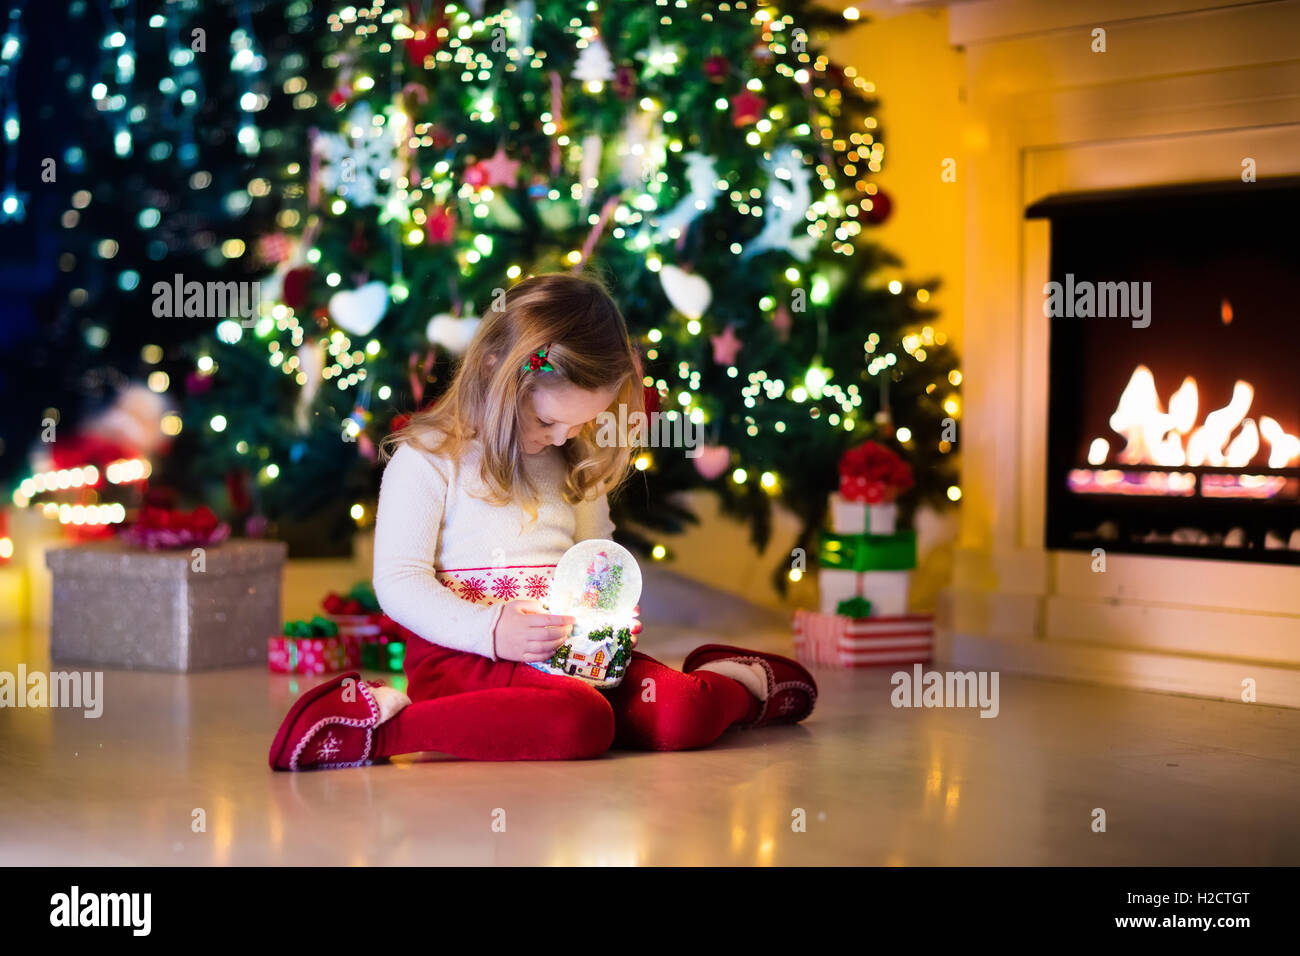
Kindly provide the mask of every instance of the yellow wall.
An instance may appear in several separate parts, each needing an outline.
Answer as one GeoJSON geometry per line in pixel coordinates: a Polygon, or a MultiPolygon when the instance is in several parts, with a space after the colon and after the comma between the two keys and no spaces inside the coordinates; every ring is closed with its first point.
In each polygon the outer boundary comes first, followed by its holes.
{"type": "MultiPolygon", "coordinates": [[[[917,280],[936,275],[944,283],[929,303],[941,312],[936,324],[960,345],[964,278],[964,200],[962,148],[965,128],[963,95],[964,55],[948,43],[948,11],[944,8],[898,10],[883,0],[873,4],[857,4],[865,21],[829,41],[826,51],[835,64],[854,67],[865,80],[874,83],[881,106],[877,117],[885,147],[883,171],[872,178],[893,200],[893,212],[885,224],[872,230],[872,238],[905,262],[898,276],[917,280]],[[956,159],[957,182],[942,182],[941,173],[944,158],[956,159]]],[[[839,10],[851,5],[843,0],[826,0],[825,6],[839,10]]]]}

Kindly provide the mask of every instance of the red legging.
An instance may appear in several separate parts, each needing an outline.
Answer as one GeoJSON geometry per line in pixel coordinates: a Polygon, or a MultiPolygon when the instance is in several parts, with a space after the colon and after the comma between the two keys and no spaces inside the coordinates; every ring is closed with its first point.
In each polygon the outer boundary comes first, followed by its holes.
{"type": "Polygon", "coordinates": [[[411,637],[405,663],[411,704],[377,729],[375,759],[431,750],[473,760],[530,760],[591,758],[615,745],[629,749],[674,750],[698,748],[714,742],[732,723],[756,715],[758,703],[744,686],[728,676],[707,672],[682,674],[635,650],[620,686],[603,692],[576,678],[546,674],[524,663],[492,660],[477,654],[455,651],[411,637]]]}

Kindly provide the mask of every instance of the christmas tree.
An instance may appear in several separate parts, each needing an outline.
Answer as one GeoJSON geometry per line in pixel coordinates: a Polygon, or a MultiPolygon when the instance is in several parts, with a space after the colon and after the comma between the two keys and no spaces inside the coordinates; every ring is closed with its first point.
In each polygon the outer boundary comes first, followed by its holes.
{"type": "Polygon", "coordinates": [[[397,418],[437,398],[482,313],[515,281],[544,271],[589,270],[610,285],[641,352],[649,408],[689,418],[708,438],[697,457],[679,448],[643,448],[636,476],[611,503],[622,541],[660,558],[669,551],[657,538],[694,519],[675,493],[703,485],[719,492],[728,510],[750,522],[755,545],[767,543],[773,502],[780,499],[803,519],[802,547],[811,548],[843,450],[870,437],[892,444],[916,469],[917,483],[904,506],[950,496],[959,372],[926,304],[935,283],[883,282],[881,269],[898,263],[869,239],[872,226],[888,214],[888,200],[871,181],[884,159],[873,86],[854,69],[837,67],[818,51],[828,32],[847,26],[842,17],[804,2],[688,4],[639,0],[335,6],[305,63],[282,87],[312,132],[261,150],[262,174],[271,184],[261,216],[281,223],[273,238],[289,251],[267,281],[256,327],[204,344],[198,356],[210,374],[203,393],[191,395],[184,416],[198,442],[187,456],[199,478],[244,470],[273,521],[318,514],[367,522],[378,487],[375,447],[397,418]]]}

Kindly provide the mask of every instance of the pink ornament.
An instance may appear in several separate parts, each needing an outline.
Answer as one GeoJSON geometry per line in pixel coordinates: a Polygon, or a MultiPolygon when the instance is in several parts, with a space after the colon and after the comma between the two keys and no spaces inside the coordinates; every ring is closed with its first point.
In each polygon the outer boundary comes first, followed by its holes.
{"type": "Polygon", "coordinates": [[[772,320],[772,325],[780,341],[784,342],[788,341],[792,323],[791,316],[784,304],[778,306],[772,320]]]}
{"type": "Polygon", "coordinates": [[[728,324],[722,335],[711,337],[713,349],[713,356],[715,363],[726,366],[734,364],[737,354],[744,344],[735,334],[732,325],[728,324]]]}
{"type": "Polygon", "coordinates": [[[265,263],[275,265],[283,262],[289,258],[293,250],[293,244],[284,233],[280,232],[263,236],[258,242],[258,256],[265,263]]]}
{"type": "Polygon", "coordinates": [[[506,155],[502,146],[498,146],[496,152],[487,160],[480,164],[488,175],[487,185],[501,185],[511,187],[517,186],[518,180],[518,171],[521,165],[519,161],[509,159],[506,155]]]}
{"type": "Polygon", "coordinates": [[[700,453],[694,460],[694,464],[698,473],[707,480],[711,480],[723,474],[730,467],[731,453],[726,446],[704,446],[700,449],[700,453]]]}

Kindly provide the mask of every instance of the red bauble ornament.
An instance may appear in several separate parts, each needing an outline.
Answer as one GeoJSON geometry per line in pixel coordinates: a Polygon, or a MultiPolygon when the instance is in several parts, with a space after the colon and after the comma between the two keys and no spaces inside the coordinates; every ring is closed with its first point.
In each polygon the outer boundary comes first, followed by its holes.
{"type": "Polygon", "coordinates": [[[365,235],[362,223],[356,222],[354,230],[354,234],[349,243],[349,251],[353,254],[359,256],[367,256],[370,250],[370,245],[365,235]]]}
{"type": "Polygon", "coordinates": [[[491,175],[483,161],[478,161],[467,167],[462,176],[462,181],[476,189],[480,189],[490,184],[491,175]]]}
{"type": "Polygon", "coordinates": [[[444,127],[440,125],[435,125],[429,132],[432,147],[436,149],[443,149],[447,148],[454,142],[454,138],[450,132],[444,127]]]}
{"type": "Polygon", "coordinates": [[[860,218],[871,224],[878,225],[886,221],[892,213],[892,199],[882,190],[878,190],[874,196],[869,197],[872,206],[869,210],[864,207],[860,218]]]}
{"type": "Polygon", "coordinates": [[[705,77],[712,82],[722,82],[728,75],[731,67],[730,62],[724,55],[711,55],[704,60],[703,69],[705,77]]]}
{"type": "Polygon", "coordinates": [[[301,310],[307,301],[311,283],[315,275],[315,270],[307,265],[289,270],[285,275],[282,285],[281,297],[283,304],[296,312],[301,310]]]}
{"type": "Polygon", "coordinates": [[[331,107],[336,110],[342,109],[348,103],[348,97],[346,93],[340,89],[336,89],[329,94],[328,101],[331,107]]]}
{"type": "Polygon", "coordinates": [[[186,392],[190,395],[202,395],[210,389],[213,383],[214,375],[202,375],[194,370],[186,374],[185,382],[186,392]]]}
{"type": "Polygon", "coordinates": [[[621,65],[616,70],[612,84],[615,94],[621,99],[625,101],[632,99],[635,95],[636,89],[637,75],[635,69],[626,65],[621,65]]]}
{"type": "Polygon", "coordinates": [[[244,469],[230,469],[225,476],[225,484],[233,513],[241,514],[250,509],[252,504],[250,478],[248,471],[244,469]]]}
{"type": "Polygon", "coordinates": [[[661,410],[660,397],[657,388],[650,386],[643,386],[643,391],[645,410],[647,414],[652,414],[657,413],[661,410]]]}
{"type": "MultiPolygon", "coordinates": [[[[394,416],[390,422],[389,429],[390,433],[395,432],[406,426],[413,417],[413,413],[402,412],[394,416]]],[[[419,411],[422,412],[431,408],[437,404],[438,398],[435,398],[421,405],[419,411]]]]}
{"type": "Polygon", "coordinates": [[[431,208],[426,219],[425,228],[429,242],[433,244],[449,244],[453,241],[456,223],[456,219],[453,208],[443,205],[439,205],[431,208]]]}

